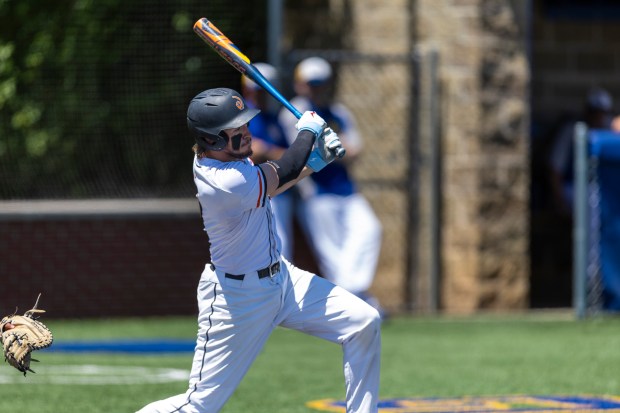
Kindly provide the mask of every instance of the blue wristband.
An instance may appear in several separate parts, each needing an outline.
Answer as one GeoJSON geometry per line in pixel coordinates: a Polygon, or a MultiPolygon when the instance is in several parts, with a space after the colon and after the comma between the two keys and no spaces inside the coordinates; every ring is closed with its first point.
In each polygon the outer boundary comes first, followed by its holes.
{"type": "Polygon", "coordinates": [[[303,126],[303,127],[299,129],[299,132],[305,130],[309,131],[313,133],[315,137],[318,137],[323,131],[323,126],[318,124],[308,124],[303,126]]]}
{"type": "Polygon", "coordinates": [[[320,156],[320,152],[318,148],[314,148],[311,152],[309,157],[306,163],[306,166],[310,167],[314,172],[317,172],[323,169],[328,163],[320,156]]]}

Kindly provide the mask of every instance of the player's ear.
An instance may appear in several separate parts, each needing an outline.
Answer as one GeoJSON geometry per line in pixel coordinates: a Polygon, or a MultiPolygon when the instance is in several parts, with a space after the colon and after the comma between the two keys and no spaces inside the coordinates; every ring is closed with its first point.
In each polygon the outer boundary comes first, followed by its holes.
{"type": "Polygon", "coordinates": [[[217,143],[215,139],[211,139],[211,138],[206,137],[204,138],[206,142],[206,143],[212,146],[216,144],[217,143]]]}

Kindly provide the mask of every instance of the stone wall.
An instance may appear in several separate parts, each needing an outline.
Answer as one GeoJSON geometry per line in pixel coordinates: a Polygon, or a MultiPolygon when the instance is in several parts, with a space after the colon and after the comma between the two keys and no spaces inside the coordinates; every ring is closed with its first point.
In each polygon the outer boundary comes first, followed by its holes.
{"type": "Polygon", "coordinates": [[[527,93],[529,77],[526,50],[526,36],[517,18],[524,15],[514,7],[526,7],[525,2],[511,2],[507,0],[489,0],[449,1],[419,0],[415,11],[418,21],[416,37],[418,48],[438,50],[440,60],[442,149],[442,235],[441,307],[450,312],[468,312],[480,309],[511,309],[527,307],[529,269],[528,258],[528,194],[529,190],[527,134],[529,126],[527,93]]]}
{"type": "Polygon", "coordinates": [[[481,309],[513,309],[527,307],[529,269],[528,258],[528,158],[527,137],[529,122],[527,93],[529,78],[526,44],[525,21],[527,2],[504,0],[396,0],[388,2],[376,0],[303,0],[287,9],[287,47],[293,49],[341,49],[365,55],[406,56],[417,52],[422,67],[419,101],[412,102],[412,61],[408,65],[370,68],[361,63],[340,66],[338,98],[351,107],[359,121],[368,149],[354,170],[363,192],[372,203],[384,225],[384,245],[374,289],[383,303],[396,308],[408,308],[420,312],[433,310],[433,271],[439,271],[439,308],[451,312],[469,312],[481,309]],[[432,194],[433,136],[439,136],[441,188],[440,206],[434,205],[432,194]],[[432,96],[428,59],[434,50],[439,58],[439,96],[432,96]],[[438,98],[440,113],[438,135],[433,134],[430,105],[434,97],[438,98]],[[432,216],[439,212],[441,225],[439,233],[433,233],[432,216]],[[321,41],[319,20],[332,27],[321,41]],[[416,136],[412,136],[411,120],[414,116],[419,119],[416,136]],[[437,236],[440,240],[437,263],[432,247],[437,236]],[[415,162],[416,177],[408,176],[411,161],[415,162]],[[409,158],[411,144],[417,146],[418,153],[409,158]],[[401,182],[400,186],[388,187],[389,180],[401,182]],[[415,191],[416,199],[411,203],[408,191],[415,191]],[[411,209],[415,211],[414,222],[409,221],[411,209]]]}

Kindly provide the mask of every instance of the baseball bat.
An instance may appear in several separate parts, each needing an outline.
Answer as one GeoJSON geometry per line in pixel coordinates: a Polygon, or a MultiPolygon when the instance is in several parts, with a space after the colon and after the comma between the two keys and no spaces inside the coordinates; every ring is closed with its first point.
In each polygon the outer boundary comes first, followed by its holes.
{"type": "MultiPolygon", "coordinates": [[[[289,102],[260,72],[251,62],[249,58],[241,52],[233,42],[229,39],[208,19],[204,17],[195,22],[193,29],[197,35],[210,46],[226,61],[241,73],[260,86],[291,112],[298,120],[303,114],[289,102]]],[[[344,156],[345,152],[344,148],[340,148],[336,155],[340,158],[344,156]]]]}
{"type": "Polygon", "coordinates": [[[279,102],[285,106],[298,120],[303,115],[269,82],[251,62],[249,58],[242,53],[214,24],[205,18],[200,18],[194,25],[194,31],[225,60],[241,73],[259,85],[269,93],[279,102]]]}

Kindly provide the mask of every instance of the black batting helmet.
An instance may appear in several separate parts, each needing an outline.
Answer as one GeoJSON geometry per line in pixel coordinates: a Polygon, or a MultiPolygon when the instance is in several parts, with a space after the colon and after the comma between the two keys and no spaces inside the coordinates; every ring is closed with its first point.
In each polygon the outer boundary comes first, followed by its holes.
{"type": "Polygon", "coordinates": [[[228,88],[207,89],[193,98],[189,105],[187,113],[187,121],[188,127],[196,142],[204,150],[221,150],[226,146],[228,139],[223,130],[240,127],[247,123],[261,111],[253,108],[248,108],[240,93],[228,88]]]}

